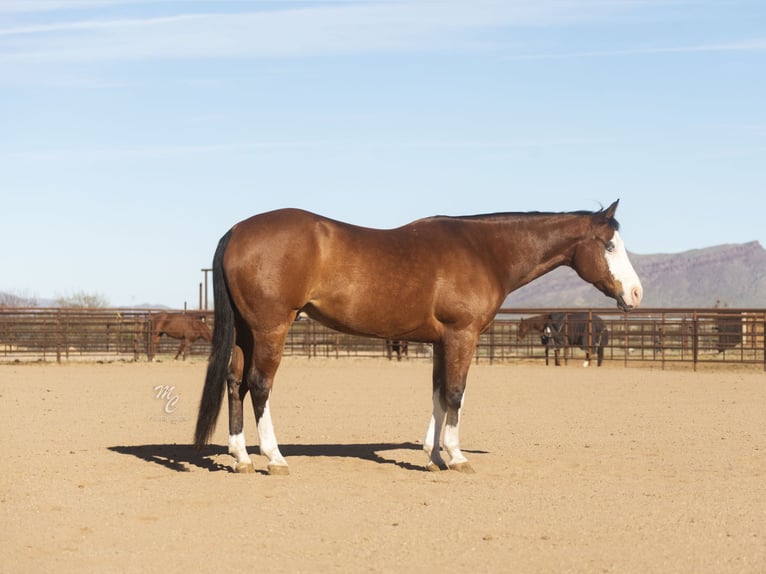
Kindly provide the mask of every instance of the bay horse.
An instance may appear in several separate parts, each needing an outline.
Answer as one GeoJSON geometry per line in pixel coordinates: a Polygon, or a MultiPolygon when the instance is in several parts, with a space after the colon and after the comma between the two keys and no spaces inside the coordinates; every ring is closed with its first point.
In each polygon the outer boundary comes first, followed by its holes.
{"type": "Polygon", "coordinates": [[[583,366],[589,366],[592,352],[595,350],[597,357],[597,367],[602,365],[604,353],[604,347],[608,344],[609,336],[605,321],[601,317],[584,312],[573,313],[554,313],[535,316],[520,320],[517,337],[520,341],[530,332],[537,332],[541,334],[541,342],[545,347],[546,365],[549,365],[549,351],[552,347],[554,351],[554,364],[559,367],[559,349],[568,346],[577,346],[587,353],[583,366]]]}
{"type": "Polygon", "coordinates": [[[194,444],[199,450],[210,440],[227,387],[229,411],[229,452],[235,459],[237,472],[254,472],[243,432],[243,400],[249,391],[254,409],[261,453],[267,457],[269,474],[288,474],[288,466],[279,449],[273,426],[269,399],[288,331],[297,314],[302,312],[332,329],[352,334],[433,344],[432,411],[423,446],[430,470],[450,469],[474,472],[459,446],[459,425],[467,375],[480,333],[489,327],[508,293],[561,265],[569,266],[626,310],[640,305],[642,285],[629,260],[615,217],[618,200],[606,209],[563,213],[502,213],[459,217],[435,216],[389,230],[372,229],[344,223],[298,209],[282,209],[257,215],[236,224],[220,239],[212,261],[215,315],[212,347],[196,423],[194,444]],[[440,441],[449,457],[449,465],[442,458],[440,441]]]}
{"type": "Polygon", "coordinates": [[[179,348],[174,359],[175,361],[182,355],[185,361],[187,348],[197,340],[202,339],[208,342],[212,342],[212,335],[210,329],[205,320],[205,316],[183,313],[176,313],[160,312],[151,316],[151,337],[150,360],[153,358],[162,335],[181,340],[179,348]]]}

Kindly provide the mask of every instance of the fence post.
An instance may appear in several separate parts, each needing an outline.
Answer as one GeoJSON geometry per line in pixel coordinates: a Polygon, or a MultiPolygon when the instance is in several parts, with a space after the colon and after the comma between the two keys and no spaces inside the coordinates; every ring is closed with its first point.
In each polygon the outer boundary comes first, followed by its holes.
{"type": "Polygon", "coordinates": [[[665,337],[666,329],[665,325],[666,319],[666,315],[663,311],[662,315],[660,333],[660,338],[661,346],[660,350],[661,354],[661,360],[662,370],[666,369],[665,368],[665,337]]]}
{"type": "Polygon", "coordinates": [[[62,330],[61,317],[61,309],[58,309],[56,317],[56,351],[57,363],[61,363],[61,341],[62,335],[61,328],[62,330]]]}
{"type": "Polygon", "coordinates": [[[334,341],[335,345],[335,358],[338,359],[340,354],[340,335],[336,333],[334,341]]]}
{"type": "Polygon", "coordinates": [[[696,371],[697,367],[698,353],[698,334],[699,336],[698,327],[698,317],[697,312],[695,309],[693,313],[692,324],[692,353],[693,371],[697,372],[696,371]]]}
{"type": "Polygon", "coordinates": [[[494,362],[495,348],[496,343],[495,339],[495,335],[496,323],[493,321],[491,328],[490,341],[490,349],[489,362],[491,366],[494,362]]]}
{"type": "Polygon", "coordinates": [[[139,357],[139,347],[140,343],[141,333],[140,329],[141,325],[139,316],[133,314],[132,318],[134,323],[133,348],[134,361],[138,363],[139,357]]]}
{"type": "Polygon", "coordinates": [[[316,342],[315,327],[315,323],[312,321],[310,324],[309,341],[308,350],[308,354],[309,358],[316,355],[316,342]],[[313,350],[313,355],[311,354],[313,350]]]}

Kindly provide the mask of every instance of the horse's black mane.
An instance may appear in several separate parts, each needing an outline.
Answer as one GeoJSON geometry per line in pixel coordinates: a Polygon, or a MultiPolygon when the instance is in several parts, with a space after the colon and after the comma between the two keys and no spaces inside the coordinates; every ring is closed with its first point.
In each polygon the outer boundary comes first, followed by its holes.
{"type": "MultiPolygon", "coordinates": [[[[592,216],[605,213],[605,209],[602,207],[599,211],[592,211],[582,210],[567,212],[543,212],[539,211],[517,212],[499,212],[483,214],[456,216],[437,215],[435,218],[445,218],[459,220],[486,220],[488,221],[506,219],[509,217],[532,218],[542,216],[555,216],[559,215],[564,216],[568,215],[579,216],[592,216]]],[[[608,225],[615,230],[619,230],[619,222],[613,217],[608,220],[608,225]]]]}

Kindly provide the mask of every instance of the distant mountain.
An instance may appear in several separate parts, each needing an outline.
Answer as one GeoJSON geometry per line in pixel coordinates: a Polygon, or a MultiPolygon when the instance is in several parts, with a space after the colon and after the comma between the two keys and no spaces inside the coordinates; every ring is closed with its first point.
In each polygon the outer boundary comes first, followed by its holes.
{"type": "MultiPolygon", "coordinates": [[[[728,244],[674,254],[630,255],[631,260],[642,282],[644,289],[643,307],[712,307],[717,303],[732,308],[766,308],[766,250],[756,241],[743,244],[728,244]]],[[[611,307],[615,303],[578,277],[571,268],[559,268],[514,292],[506,300],[504,307],[611,307]]]]}

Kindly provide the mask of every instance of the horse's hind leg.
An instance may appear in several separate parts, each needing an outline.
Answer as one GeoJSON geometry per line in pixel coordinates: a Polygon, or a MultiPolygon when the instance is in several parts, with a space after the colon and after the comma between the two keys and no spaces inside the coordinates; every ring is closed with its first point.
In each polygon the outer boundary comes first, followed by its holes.
{"type": "Polygon", "coordinates": [[[178,351],[174,359],[174,360],[178,360],[179,356],[183,355],[183,360],[185,360],[186,356],[186,350],[187,342],[186,338],[182,338],[178,351]]]}
{"type": "Polygon", "coordinates": [[[157,332],[156,334],[152,334],[149,352],[149,360],[152,361],[154,360],[157,352],[158,352],[160,336],[157,332]]]}
{"type": "Polygon", "coordinates": [[[235,471],[241,473],[254,473],[254,467],[246,449],[246,442],[243,429],[243,399],[247,392],[247,385],[242,385],[244,361],[242,349],[235,345],[233,349],[227,382],[229,411],[229,443],[228,448],[229,454],[235,458],[235,471]]]}
{"type": "MultiPolygon", "coordinates": [[[[279,450],[277,440],[274,432],[268,397],[261,411],[261,416],[256,415],[258,434],[259,434],[260,448],[262,454],[268,457],[268,472],[272,475],[285,475],[289,474],[288,464],[279,450]]],[[[252,395],[255,410],[258,412],[258,407],[256,407],[256,396],[252,395]]]]}
{"type": "Polygon", "coordinates": [[[274,430],[270,410],[269,400],[275,374],[280,363],[285,339],[292,321],[292,317],[286,323],[263,334],[257,332],[253,333],[254,339],[254,351],[252,364],[246,376],[247,386],[250,391],[256,420],[261,454],[269,458],[268,467],[269,475],[284,475],[289,474],[288,464],[279,450],[278,444],[274,430]]]}

